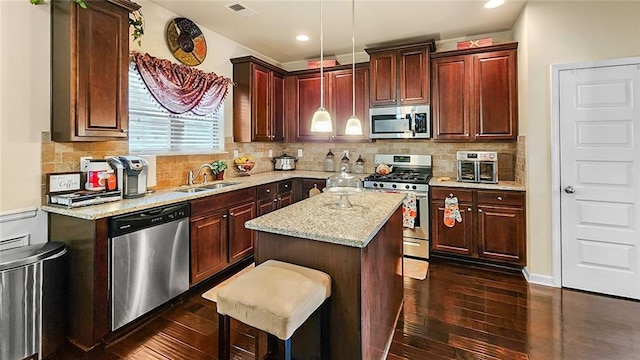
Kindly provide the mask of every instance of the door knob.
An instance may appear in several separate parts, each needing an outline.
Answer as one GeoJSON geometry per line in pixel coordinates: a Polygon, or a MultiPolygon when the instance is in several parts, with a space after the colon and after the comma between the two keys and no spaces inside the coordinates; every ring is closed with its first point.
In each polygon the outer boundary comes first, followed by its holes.
{"type": "Polygon", "coordinates": [[[569,194],[573,194],[575,191],[575,190],[572,186],[569,186],[565,187],[564,191],[569,194]]]}

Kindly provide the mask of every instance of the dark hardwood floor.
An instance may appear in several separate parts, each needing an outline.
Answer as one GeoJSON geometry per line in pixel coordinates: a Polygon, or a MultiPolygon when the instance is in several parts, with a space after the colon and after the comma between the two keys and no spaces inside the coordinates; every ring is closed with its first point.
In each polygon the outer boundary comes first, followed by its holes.
{"type": "MultiPolygon", "coordinates": [[[[574,291],[527,284],[521,274],[451,262],[432,262],[427,280],[405,279],[405,297],[404,308],[398,323],[388,359],[581,359],[640,359],[640,302],[620,299],[574,291]]],[[[217,359],[217,315],[214,303],[200,297],[204,289],[149,321],[136,331],[115,342],[86,354],[65,347],[49,359],[217,359]]],[[[232,359],[253,359],[253,350],[256,331],[232,320],[232,359]]]]}

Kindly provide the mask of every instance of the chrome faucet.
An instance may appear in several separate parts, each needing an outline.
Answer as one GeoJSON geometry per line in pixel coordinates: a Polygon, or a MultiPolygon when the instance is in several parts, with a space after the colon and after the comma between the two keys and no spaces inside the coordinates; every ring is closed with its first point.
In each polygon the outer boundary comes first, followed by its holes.
{"type": "MultiPolygon", "coordinates": [[[[213,167],[210,163],[206,163],[202,165],[201,164],[194,177],[194,171],[190,169],[188,173],[188,177],[187,182],[188,185],[194,185],[194,181],[200,174],[203,168],[208,168],[213,171],[213,167]]],[[[203,176],[203,183],[206,183],[206,172],[203,176]]]]}

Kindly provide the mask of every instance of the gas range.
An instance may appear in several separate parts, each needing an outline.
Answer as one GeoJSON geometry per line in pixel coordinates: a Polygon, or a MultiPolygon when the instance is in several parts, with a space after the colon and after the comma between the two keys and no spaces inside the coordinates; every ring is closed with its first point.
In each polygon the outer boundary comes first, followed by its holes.
{"type": "Polygon", "coordinates": [[[376,166],[383,163],[389,165],[392,171],[388,174],[382,175],[375,173],[368,176],[364,179],[364,187],[370,189],[376,189],[394,191],[428,192],[428,184],[432,174],[432,168],[431,155],[376,154],[374,158],[376,166]]]}

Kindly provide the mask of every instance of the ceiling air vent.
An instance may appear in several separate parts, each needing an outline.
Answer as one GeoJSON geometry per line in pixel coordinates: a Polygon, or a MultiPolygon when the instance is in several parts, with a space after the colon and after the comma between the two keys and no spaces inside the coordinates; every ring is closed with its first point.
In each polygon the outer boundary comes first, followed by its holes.
{"type": "Polygon", "coordinates": [[[245,17],[249,17],[257,14],[257,12],[239,3],[234,3],[226,5],[226,7],[235,13],[241,16],[245,17]]]}

